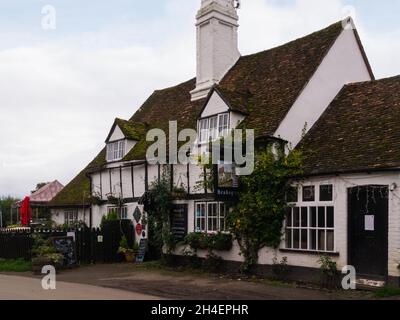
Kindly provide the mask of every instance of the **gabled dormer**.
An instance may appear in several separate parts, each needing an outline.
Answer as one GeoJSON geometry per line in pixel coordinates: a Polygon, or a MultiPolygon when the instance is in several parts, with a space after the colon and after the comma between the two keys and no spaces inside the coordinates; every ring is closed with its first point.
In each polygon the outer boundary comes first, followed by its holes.
{"type": "Polygon", "coordinates": [[[236,128],[246,117],[246,111],[247,100],[245,95],[224,90],[214,87],[210,93],[198,118],[198,123],[199,143],[207,143],[210,139],[213,140],[226,136],[231,130],[236,128]]]}
{"type": "Polygon", "coordinates": [[[107,150],[106,151],[106,158],[107,162],[111,162],[120,161],[127,155],[141,138],[145,130],[145,125],[117,118],[116,118],[108,136],[105,142],[107,150]]]}

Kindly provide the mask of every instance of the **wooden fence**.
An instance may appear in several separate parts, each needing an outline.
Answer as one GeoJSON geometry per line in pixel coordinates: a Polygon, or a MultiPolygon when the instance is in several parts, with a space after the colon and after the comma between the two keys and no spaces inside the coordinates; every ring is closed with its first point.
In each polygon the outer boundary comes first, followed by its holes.
{"type": "Polygon", "coordinates": [[[121,221],[113,221],[109,222],[101,229],[92,229],[86,228],[66,230],[47,230],[43,229],[27,230],[18,230],[4,229],[0,230],[0,258],[7,259],[24,259],[29,260],[32,256],[32,248],[34,244],[34,239],[33,235],[40,235],[45,238],[66,236],[71,235],[75,235],[75,246],[77,259],[80,264],[97,263],[105,263],[120,262],[122,258],[118,251],[120,241],[123,235],[127,237],[129,245],[132,245],[135,239],[135,234],[133,226],[131,222],[126,219],[121,221]]]}

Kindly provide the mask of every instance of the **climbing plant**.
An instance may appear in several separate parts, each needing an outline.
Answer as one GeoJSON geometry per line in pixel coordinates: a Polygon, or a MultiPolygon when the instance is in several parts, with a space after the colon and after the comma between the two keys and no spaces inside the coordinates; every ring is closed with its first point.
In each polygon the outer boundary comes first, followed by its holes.
{"type": "Polygon", "coordinates": [[[228,217],[228,224],[240,247],[241,254],[244,258],[244,262],[241,268],[243,272],[249,272],[258,261],[259,252],[262,248],[267,247],[277,248],[281,242],[283,222],[288,205],[286,199],[286,194],[292,191],[291,184],[291,177],[301,174],[302,162],[302,155],[300,151],[292,151],[286,155],[283,150],[279,151],[267,146],[264,150],[256,152],[254,173],[249,176],[244,176],[240,177],[240,184],[239,201],[237,205],[228,217]]]}
{"type": "Polygon", "coordinates": [[[153,182],[150,186],[146,201],[147,203],[146,208],[148,215],[149,237],[149,243],[150,247],[157,251],[157,254],[163,256],[164,253],[170,254],[174,249],[176,245],[176,241],[170,227],[170,214],[172,203],[171,199],[170,178],[167,172],[163,171],[162,175],[158,181],[153,182]]]}

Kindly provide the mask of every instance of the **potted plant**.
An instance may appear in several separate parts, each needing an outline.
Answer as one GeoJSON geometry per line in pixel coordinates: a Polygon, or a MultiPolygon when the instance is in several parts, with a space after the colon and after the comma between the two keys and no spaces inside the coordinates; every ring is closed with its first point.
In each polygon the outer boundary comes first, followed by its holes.
{"type": "Polygon", "coordinates": [[[43,239],[41,236],[37,235],[34,238],[34,246],[32,250],[32,269],[35,274],[40,274],[43,267],[47,265],[51,265],[55,267],[58,272],[63,267],[64,263],[64,258],[63,254],[57,252],[57,251],[50,241],[43,239]]]}
{"type": "Polygon", "coordinates": [[[132,263],[133,262],[136,260],[136,256],[139,250],[139,247],[137,243],[136,242],[134,243],[132,248],[129,247],[128,242],[126,236],[124,236],[121,238],[120,245],[118,251],[118,253],[123,254],[125,258],[126,262],[132,263]]]}

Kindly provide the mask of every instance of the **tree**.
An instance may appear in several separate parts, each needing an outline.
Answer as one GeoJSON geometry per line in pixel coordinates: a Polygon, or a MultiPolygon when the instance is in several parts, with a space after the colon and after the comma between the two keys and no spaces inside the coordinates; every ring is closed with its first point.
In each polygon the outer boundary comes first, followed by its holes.
{"type": "Polygon", "coordinates": [[[31,194],[32,194],[48,184],[48,182],[41,182],[36,185],[36,189],[32,191],[31,190],[31,194]]]}
{"type": "Polygon", "coordinates": [[[228,217],[228,222],[231,231],[234,235],[240,247],[241,253],[244,258],[244,262],[241,268],[243,272],[249,272],[258,261],[259,252],[262,248],[267,247],[277,248],[281,242],[283,223],[286,211],[288,207],[286,199],[287,193],[292,191],[291,182],[291,177],[301,174],[302,160],[302,156],[300,151],[292,151],[287,155],[282,151],[273,151],[272,146],[256,154],[254,174],[247,176],[240,177],[240,183],[241,189],[239,193],[239,202],[232,212],[228,217]]]}
{"type": "Polygon", "coordinates": [[[17,216],[15,213],[15,208],[13,217],[11,217],[12,211],[12,205],[21,200],[10,196],[4,196],[0,197],[0,198],[0,209],[2,212],[2,217],[3,227],[9,225],[13,223],[19,223],[19,221],[17,221],[17,216]]]}

